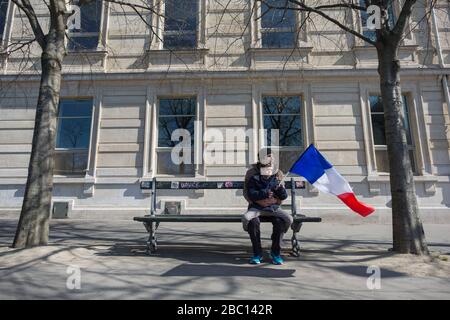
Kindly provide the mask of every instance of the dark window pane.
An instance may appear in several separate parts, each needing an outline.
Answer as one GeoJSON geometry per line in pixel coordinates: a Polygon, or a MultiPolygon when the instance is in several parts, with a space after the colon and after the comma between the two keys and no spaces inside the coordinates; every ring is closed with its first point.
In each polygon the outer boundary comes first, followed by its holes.
{"type": "Polygon", "coordinates": [[[292,5],[286,0],[270,0],[261,3],[261,16],[262,38],[262,47],[267,48],[290,48],[295,47],[296,38],[295,27],[296,27],[295,10],[285,9],[292,5]],[[283,8],[281,9],[273,9],[275,8],[283,8]]]}
{"type": "Polygon", "coordinates": [[[301,102],[300,97],[292,96],[294,97],[263,97],[263,111],[265,115],[274,114],[300,114],[301,110],[301,102]]]}
{"type": "Polygon", "coordinates": [[[195,48],[197,44],[197,38],[196,33],[198,21],[198,0],[167,0],[165,4],[165,17],[164,30],[173,33],[164,35],[164,48],[175,49],[180,49],[195,48]],[[178,34],[175,32],[181,32],[178,34]]]}
{"type": "Polygon", "coordinates": [[[396,21],[395,10],[394,12],[393,2],[391,1],[388,5],[388,19],[389,27],[392,28],[395,26],[396,21]]]}
{"type": "Polygon", "coordinates": [[[89,148],[90,133],[91,123],[91,118],[60,118],[58,123],[57,142],[57,148],[70,148],[68,149],[77,148],[89,148]]]}
{"type": "Polygon", "coordinates": [[[181,99],[160,99],[159,115],[194,115],[196,108],[196,98],[183,98],[181,99]]]}
{"type": "Polygon", "coordinates": [[[165,5],[165,31],[192,31],[196,30],[197,26],[198,8],[198,0],[166,0],[165,5]]]}
{"type": "Polygon", "coordinates": [[[197,43],[197,38],[196,34],[181,34],[177,35],[165,35],[164,38],[164,48],[169,49],[191,49],[196,47],[197,43]]]}
{"type": "Polygon", "coordinates": [[[382,104],[382,100],[380,96],[370,96],[369,99],[370,104],[370,108],[371,112],[384,112],[384,109],[382,104]]]}
{"type": "MultiPolygon", "coordinates": [[[[274,145],[278,145],[278,141],[272,141],[272,129],[277,129],[279,136],[279,146],[303,146],[302,136],[301,113],[301,101],[300,97],[263,97],[264,129],[268,129],[267,136],[267,145],[271,146],[274,145]]],[[[276,140],[276,134],[274,132],[275,138],[276,140]]]]}
{"type": "Polygon", "coordinates": [[[363,33],[364,36],[375,42],[377,41],[377,36],[376,31],[367,30],[366,29],[363,33]]]}
{"type": "MultiPolygon", "coordinates": [[[[376,145],[386,145],[385,131],[384,118],[384,110],[381,97],[379,96],[370,96],[369,100],[370,102],[372,126],[373,131],[374,143],[376,145]]],[[[404,122],[404,126],[406,131],[407,143],[411,149],[409,152],[410,159],[413,172],[416,172],[416,165],[413,147],[412,146],[412,136],[409,119],[409,114],[408,109],[407,98],[404,94],[402,98],[403,102],[404,122]]],[[[389,166],[387,152],[386,150],[376,150],[375,152],[377,167],[378,172],[389,172],[389,166]]]]}
{"type": "Polygon", "coordinates": [[[191,146],[193,146],[194,136],[194,116],[188,117],[159,117],[158,144],[159,147],[174,147],[182,141],[172,141],[171,138],[173,132],[177,129],[186,129],[190,133],[191,139],[191,146]]]}
{"type": "Polygon", "coordinates": [[[269,147],[273,142],[276,146],[276,141],[271,142],[272,133],[271,129],[279,129],[279,146],[302,146],[301,121],[300,116],[285,116],[279,115],[277,116],[264,116],[264,128],[268,130],[267,134],[268,142],[269,147]]]}
{"type": "Polygon", "coordinates": [[[98,45],[99,39],[98,35],[94,36],[82,37],[73,36],[72,35],[68,41],[68,50],[71,51],[90,49],[96,49],[98,45]]]}
{"type": "Polygon", "coordinates": [[[84,173],[87,167],[88,155],[87,149],[89,148],[91,127],[92,111],[92,100],[83,100],[61,99],[58,112],[58,119],[56,143],[56,148],[61,149],[68,149],[66,150],[56,150],[55,157],[55,174],[80,174],[84,173]],[[75,149],[86,149],[80,151],[75,149]]]}
{"type": "Polygon", "coordinates": [[[3,34],[6,21],[6,17],[8,5],[8,1],[10,0],[0,0],[0,39],[2,38],[2,34],[3,34]]]}
{"type": "Polygon", "coordinates": [[[59,107],[59,112],[58,117],[91,117],[92,111],[92,100],[61,100],[59,107]]]}
{"type": "Polygon", "coordinates": [[[69,99],[63,100],[63,98],[60,102],[58,114],[58,123],[56,147],[59,148],[71,149],[76,148],[83,148],[87,149],[89,146],[91,124],[92,108],[92,100],[73,100],[69,99]]]}
{"type": "Polygon", "coordinates": [[[265,48],[291,48],[295,47],[296,34],[293,32],[263,32],[262,35],[262,46],[265,48]]]}
{"type": "Polygon", "coordinates": [[[99,39],[98,32],[99,34],[102,12],[102,0],[98,0],[81,5],[80,4],[80,1],[72,1],[75,5],[80,5],[80,13],[80,17],[81,21],[80,25],[80,29],[74,29],[69,32],[68,50],[73,51],[91,49],[97,48],[99,39]],[[92,34],[85,34],[90,33],[92,34]]]}
{"type": "Polygon", "coordinates": [[[185,129],[190,133],[191,141],[191,146],[193,146],[194,136],[194,127],[196,104],[196,98],[183,98],[179,99],[160,99],[159,104],[158,142],[158,147],[174,147],[182,141],[172,141],[171,138],[173,131],[177,129],[185,129]]]}
{"type": "MultiPolygon", "coordinates": [[[[361,22],[363,27],[367,27],[367,23],[368,15],[367,11],[360,11],[361,18],[361,22]]],[[[360,0],[360,6],[365,7],[366,7],[366,0],[360,0]]]]}
{"type": "Polygon", "coordinates": [[[404,111],[403,109],[404,115],[404,124],[406,132],[407,139],[408,145],[412,145],[412,134],[410,124],[409,112],[409,108],[407,103],[407,99],[406,96],[403,96],[403,105],[404,111]]]}
{"type": "Polygon", "coordinates": [[[88,158],[88,152],[83,152],[79,153],[79,152],[74,153],[72,152],[58,152],[58,150],[55,154],[55,163],[54,174],[57,175],[83,174],[86,171],[88,158]]]}
{"type": "MultiPolygon", "coordinates": [[[[361,21],[361,25],[362,23],[363,28],[367,28],[367,22],[369,15],[367,11],[360,11],[361,21]]],[[[366,7],[366,0],[360,0],[360,6],[365,7],[366,7]]]]}
{"type": "Polygon", "coordinates": [[[417,173],[416,163],[415,158],[415,154],[414,150],[409,150],[409,156],[410,160],[413,173],[417,173]]]}
{"type": "MultiPolygon", "coordinates": [[[[375,145],[386,145],[384,119],[384,108],[382,102],[382,98],[379,96],[370,96],[369,99],[371,112],[372,112],[372,123],[374,139],[375,145]],[[374,113],[381,113],[379,114],[373,114],[374,113]]],[[[402,97],[403,103],[404,121],[404,125],[406,132],[406,136],[408,145],[412,145],[412,134],[410,125],[408,107],[406,95],[402,97]]]]}
{"type": "Polygon", "coordinates": [[[81,29],[75,29],[70,32],[99,32],[102,10],[102,1],[98,0],[90,2],[81,5],[79,3],[81,2],[76,0],[72,2],[77,5],[80,5],[80,8],[81,29]]]}
{"type": "Polygon", "coordinates": [[[283,0],[266,0],[263,2],[261,2],[261,24],[262,28],[295,28],[295,11],[287,9],[291,6],[289,1],[283,0]],[[275,8],[283,8],[281,9],[273,9],[275,8]]]}
{"type": "Polygon", "coordinates": [[[382,114],[372,114],[372,123],[374,140],[374,144],[377,145],[386,145],[385,130],[384,119],[384,115],[382,114]]]}
{"type": "MultiPolygon", "coordinates": [[[[361,11],[360,16],[361,14],[361,23],[364,29],[363,35],[367,37],[373,41],[377,40],[376,30],[368,30],[367,27],[367,21],[369,16],[367,12],[365,11],[361,11]]],[[[390,28],[393,28],[396,22],[395,12],[394,11],[393,3],[392,1],[388,3],[388,23],[390,28]]],[[[365,2],[367,1],[363,0],[360,0],[360,6],[366,7],[364,6],[366,6],[365,2]]]]}

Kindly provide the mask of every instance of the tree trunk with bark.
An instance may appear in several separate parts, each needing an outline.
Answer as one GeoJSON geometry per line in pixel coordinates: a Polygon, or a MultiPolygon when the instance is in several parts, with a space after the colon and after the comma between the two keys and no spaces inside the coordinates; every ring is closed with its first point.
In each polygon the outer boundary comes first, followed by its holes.
{"type": "Polygon", "coordinates": [[[35,118],[35,124],[27,180],[21,213],[13,244],[14,248],[20,248],[44,245],[48,243],[50,213],[53,185],[54,153],[56,138],[57,115],[60,95],[62,64],[66,52],[64,39],[65,35],[65,23],[67,16],[64,0],[52,0],[50,4],[51,20],[49,33],[40,39],[40,44],[43,49],[41,57],[41,64],[42,72],[35,118]]]}
{"type": "Polygon", "coordinates": [[[396,252],[406,254],[410,253],[419,255],[428,254],[428,250],[426,242],[422,223],[419,216],[418,207],[411,163],[409,156],[407,139],[404,118],[405,117],[400,82],[400,62],[398,58],[398,48],[400,47],[391,41],[385,41],[385,43],[377,48],[379,63],[378,71],[380,76],[380,87],[384,110],[385,131],[390,169],[390,184],[392,199],[393,241],[393,250],[396,252]]]}

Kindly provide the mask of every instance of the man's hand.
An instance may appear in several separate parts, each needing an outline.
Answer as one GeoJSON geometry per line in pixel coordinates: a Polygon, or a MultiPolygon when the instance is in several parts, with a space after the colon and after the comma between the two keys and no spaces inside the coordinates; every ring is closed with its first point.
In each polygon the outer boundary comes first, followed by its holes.
{"type": "Polygon", "coordinates": [[[268,198],[261,200],[255,202],[262,207],[267,207],[271,205],[277,204],[279,205],[281,204],[281,200],[277,198],[274,197],[274,192],[272,191],[268,191],[268,198]]]}

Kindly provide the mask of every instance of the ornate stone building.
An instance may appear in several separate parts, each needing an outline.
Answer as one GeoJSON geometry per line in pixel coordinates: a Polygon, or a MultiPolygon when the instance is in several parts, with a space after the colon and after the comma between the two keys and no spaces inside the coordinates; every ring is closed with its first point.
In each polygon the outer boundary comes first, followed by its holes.
{"type": "MultiPolygon", "coordinates": [[[[151,11],[138,7],[139,15],[132,8],[102,1],[80,8],[81,27],[68,30],[68,54],[64,66],[64,79],[58,119],[54,201],[68,202],[70,218],[130,218],[149,209],[149,194],[139,189],[139,182],[156,177],[160,180],[240,180],[264,142],[260,129],[280,129],[280,156],[282,168],[287,168],[308,144],[314,143],[346,178],[362,200],[376,207],[378,211],[368,221],[388,222],[390,210],[389,181],[375,49],[318,16],[308,21],[301,12],[270,9],[251,0],[134,0],[130,2],[151,7],[151,11]],[[194,143],[190,153],[196,164],[176,165],[170,162],[171,132],[181,126],[192,133],[194,143]],[[235,164],[205,163],[202,151],[230,146],[229,151],[246,161],[235,164]],[[220,143],[201,134],[211,129],[225,133],[227,129],[252,130],[250,139],[238,135],[220,143]]],[[[414,167],[417,192],[423,220],[433,222],[450,221],[450,165],[448,89],[446,82],[450,61],[449,4],[441,0],[431,20],[427,8],[417,5],[400,49],[402,83],[411,159],[414,167]]],[[[34,45],[0,57],[0,215],[17,215],[20,211],[27,171],[39,82],[39,49],[34,45]]],[[[170,190],[161,194],[157,205],[163,209],[167,201],[179,201],[185,212],[241,212],[247,206],[240,192],[209,190],[199,192],[170,190]]],[[[335,198],[308,187],[301,191],[300,206],[304,212],[332,219],[362,221],[335,198]]],[[[0,0],[0,37],[4,51],[12,44],[32,38],[26,19],[11,2],[0,0]]],[[[330,15],[370,37],[374,34],[364,26],[365,17],[350,10],[327,10],[330,15]]],[[[45,24],[48,12],[42,1],[35,2],[39,18],[45,24]]],[[[389,19],[396,20],[401,1],[393,1],[389,19]]]]}

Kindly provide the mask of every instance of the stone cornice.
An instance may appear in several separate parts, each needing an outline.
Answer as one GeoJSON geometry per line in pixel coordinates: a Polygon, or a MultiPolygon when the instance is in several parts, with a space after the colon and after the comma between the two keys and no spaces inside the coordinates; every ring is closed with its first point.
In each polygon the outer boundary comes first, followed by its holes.
{"type": "MultiPolygon", "coordinates": [[[[131,72],[99,72],[95,71],[87,73],[78,73],[76,72],[63,74],[64,81],[121,81],[125,80],[142,81],[156,81],[176,79],[183,80],[226,79],[273,79],[278,77],[297,79],[300,75],[303,81],[312,80],[331,81],[335,79],[343,80],[344,78],[357,79],[378,78],[378,74],[376,68],[363,68],[353,69],[347,68],[333,69],[325,68],[321,69],[313,68],[304,68],[301,70],[286,70],[282,71],[274,70],[238,70],[216,71],[196,70],[192,69],[188,71],[184,70],[176,71],[153,71],[151,70],[131,72]]],[[[420,79],[427,77],[431,78],[450,74],[450,67],[444,68],[430,68],[404,67],[401,71],[402,78],[411,78],[420,77],[420,79]]],[[[10,81],[33,82],[40,81],[40,73],[32,72],[34,73],[10,74],[6,74],[0,75],[0,81],[10,81]]]]}

